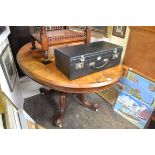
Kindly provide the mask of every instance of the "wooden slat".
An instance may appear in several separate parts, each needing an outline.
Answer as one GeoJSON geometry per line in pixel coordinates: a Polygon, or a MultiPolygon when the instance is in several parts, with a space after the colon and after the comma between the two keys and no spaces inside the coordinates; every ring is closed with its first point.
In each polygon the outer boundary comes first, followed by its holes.
{"type": "Polygon", "coordinates": [[[140,73],[148,77],[148,78],[155,79],[155,27],[153,26],[149,27],[144,26],[140,27],[139,26],[137,27],[130,27],[131,29],[128,43],[124,60],[123,64],[128,67],[138,71],[140,73]]]}

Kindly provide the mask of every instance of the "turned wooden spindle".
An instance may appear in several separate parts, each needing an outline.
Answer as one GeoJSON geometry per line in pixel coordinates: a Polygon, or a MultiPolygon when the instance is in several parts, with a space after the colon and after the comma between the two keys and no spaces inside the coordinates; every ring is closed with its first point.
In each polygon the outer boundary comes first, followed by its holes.
{"type": "Polygon", "coordinates": [[[41,26],[40,31],[41,34],[45,34],[46,32],[46,27],[45,26],[41,26]]]}
{"type": "MultiPolygon", "coordinates": [[[[35,39],[31,36],[31,41],[33,51],[35,49],[36,49],[35,43],[35,39]]],[[[32,35],[35,31],[34,30],[34,27],[32,26],[29,27],[29,31],[32,35]]]]}
{"type": "Polygon", "coordinates": [[[42,50],[44,51],[48,51],[48,43],[49,43],[48,39],[47,34],[43,34],[41,35],[42,45],[42,50]]]}
{"type": "Polygon", "coordinates": [[[65,29],[69,29],[69,26],[64,26],[65,29]]]}
{"type": "Polygon", "coordinates": [[[91,39],[91,31],[89,27],[87,25],[86,28],[84,32],[86,37],[85,39],[85,43],[90,43],[91,39]]]}

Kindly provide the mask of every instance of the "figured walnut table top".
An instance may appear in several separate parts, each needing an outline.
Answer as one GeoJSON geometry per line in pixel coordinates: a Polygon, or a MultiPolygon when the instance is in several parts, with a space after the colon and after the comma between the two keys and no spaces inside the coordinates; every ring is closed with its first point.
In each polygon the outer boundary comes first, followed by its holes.
{"type": "MultiPolygon", "coordinates": [[[[51,58],[52,63],[45,65],[41,62],[41,53],[39,49],[35,50],[31,50],[31,43],[27,43],[29,44],[24,45],[19,51],[17,55],[17,60],[19,65],[25,74],[32,79],[37,82],[44,85],[56,90],[64,92],[75,93],[88,93],[101,91],[103,90],[111,87],[118,81],[122,74],[122,65],[119,65],[115,67],[98,72],[89,75],[73,80],[68,79],[55,65],[55,63],[54,58],[51,58]]],[[[40,48],[40,45],[36,43],[36,47],[40,48]]]]}

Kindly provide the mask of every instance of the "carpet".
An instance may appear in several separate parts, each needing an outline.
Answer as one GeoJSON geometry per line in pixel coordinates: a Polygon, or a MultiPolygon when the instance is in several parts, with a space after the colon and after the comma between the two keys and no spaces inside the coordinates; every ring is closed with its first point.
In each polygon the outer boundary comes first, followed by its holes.
{"type": "MultiPolygon", "coordinates": [[[[101,97],[94,93],[90,94],[86,94],[86,99],[92,102],[94,102],[99,104],[99,111],[97,112],[91,110],[86,108],[79,104],[81,102],[72,94],[68,94],[67,99],[67,103],[64,118],[62,129],[133,129],[138,128],[132,124],[124,118],[116,113],[113,109],[112,105],[111,105],[102,99],[101,97]]],[[[25,99],[24,104],[24,109],[34,120],[37,123],[44,127],[48,129],[60,129],[53,125],[54,119],[56,116],[59,110],[59,103],[58,105],[59,97],[59,93],[57,92],[50,92],[43,95],[39,94],[25,99]]]]}

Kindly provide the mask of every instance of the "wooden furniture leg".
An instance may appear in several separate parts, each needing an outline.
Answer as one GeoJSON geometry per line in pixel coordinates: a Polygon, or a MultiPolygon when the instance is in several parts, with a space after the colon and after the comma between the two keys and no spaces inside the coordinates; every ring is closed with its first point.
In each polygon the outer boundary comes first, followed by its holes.
{"type": "Polygon", "coordinates": [[[87,25],[86,28],[84,32],[85,32],[85,37],[86,35],[85,42],[86,43],[90,43],[91,39],[91,32],[90,27],[89,29],[87,25]]]}
{"type": "Polygon", "coordinates": [[[46,34],[42,34],[41,36],[42,40],[41,47],[42,45],[43,59],[45,59],[41,62],[46,65],[52,62],[49,60],[48,53],[49,48],[48,45],[48,39],[46,34]]]}
{"type": "Polygon", "coordinates": [[[76,94],[76,97],[80,100],[82,105],[88,108],[93,110],[98,111],[98,106],[99,108],[98,104],[94,103],[91,103],[85,100],[84,95],[85,94],[76,94]]]}
{"type": "Polygon", "coordinates": [[[42,28],[41,26],[41,43],[43,54],[44,61],[43,59],[42,63],[46,65],[52,62],[49,60],[48,52],[49,48],[49,42],[45,29],[44,25],[42,28]]]}
{"type": "MultiPolygon", "coordinates": [[[[35,42],[34,36],[33,38],[31,35],[31,39],[32,49],[31,47],[32,50],[36,49],[35,42]]],[[[33,34],[34,32],[34,27],[33,26],[29,26],[29,30],[30,34],[33,34]]]]}
{"type": "Polygon", "coordinates": [[[60,101],[59,99],[60,107],[60,111],[55,121],[55,125],[58,127],[62,127],[63,118],[64,116],[64,112],[66,105],[66,97],[67,93],[63,92],[60,92],[60,101]]]}
{"type": "Polygon", "coordinates": [[[35,42],[35,40],[32,36],[31,38],[32,50],[36,49],[35,42]]]}

